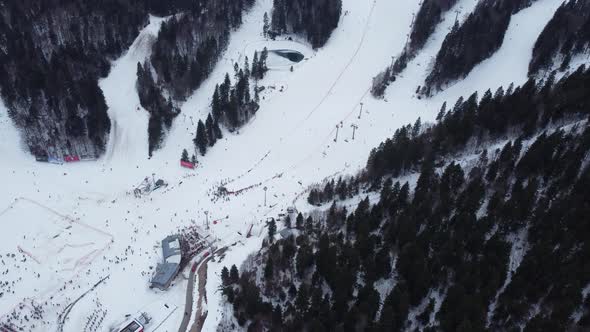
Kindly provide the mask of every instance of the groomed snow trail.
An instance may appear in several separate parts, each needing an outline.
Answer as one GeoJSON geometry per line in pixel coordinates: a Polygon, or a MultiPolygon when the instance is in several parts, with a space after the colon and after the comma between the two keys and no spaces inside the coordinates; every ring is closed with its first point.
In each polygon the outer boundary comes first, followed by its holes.
{"type": "Polygon", "coordinates": [[[98,83],[103,91],[109,109],[108,114],[111,121],[111,131],[105,156],[105,160],[115,163],[120,162],[126,163],[130,160],[142,160],[148,157],[148,128],[149,113],[141,107],[136,89],[137,71],[137,62],[143,63],[150,55],[152,45],[164,19],[151,16],[149,23],[140,33],[127,52],[119,59],[113,63],[109,75],[98,83]]]}

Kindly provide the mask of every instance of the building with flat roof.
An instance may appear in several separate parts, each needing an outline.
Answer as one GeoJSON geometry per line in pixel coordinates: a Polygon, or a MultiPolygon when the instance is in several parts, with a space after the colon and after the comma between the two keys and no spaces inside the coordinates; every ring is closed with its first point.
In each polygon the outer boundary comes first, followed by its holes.
{"type": "Polygon", "coordinates": [[[182,257],[180,245],[180,237],[177,235],[171,235],[162,240],[162,248],[163,262],[157,265],[155,274],[152,278],[150,287],[154,287],[163,290],[167,290],[180,269],[180,264],[182,257]]]}

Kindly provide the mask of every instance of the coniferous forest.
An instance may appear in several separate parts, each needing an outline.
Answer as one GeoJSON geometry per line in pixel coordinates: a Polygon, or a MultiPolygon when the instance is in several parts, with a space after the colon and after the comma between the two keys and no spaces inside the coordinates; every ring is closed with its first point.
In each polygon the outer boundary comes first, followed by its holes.
{"type": "Polygon", "coordinates": [[[396,58],[392,66],[387,68],[385,71],[375,78],[371,93],[376,97],[382,97],[389,83],[393,82],[396,78],[407,66],[408,62],[412,60],[424,46],[429,38],[434,32],[439,23],[442,19],[442,15],[450,10],[457,2],[457,0],[424,0],[418,12],[412,25],[412,29],[408,41],[403,50],[396,58]]]}
{"type": "Polygon", "coordinates": [[[112,0],[96,1],[67,0],[63,1],[50,0],[41,2],[25,0],[21,1],[4,1],[0,7],[0,39],[4,45],[0,51],[0,88],[3,100],[15,125],[20,129],[23,140],[33,154],[39,157],[53,156],[58,157],[68,154],[77,154],[83,157],[95,158],[104,151],[110,127],[105,100],[98,85],[98,79],[107,75],[110,68],[110,61],[116,59],[128,48],[148,19],[148,13],[163,15],[187,8],[189,1],[181,0],[163,2],[159,1],[112,0]]]}
{"type": "Polygon", "coordinates": [[[511,19],[512,15],[530,5],[534,0],[485,0],[478,3],[476,8],[460,26],[457,22],[452,30],[446,37],[436,57],[434,66],[430,74],[426,79],[422,93],[429,95],[436,91],[444,89],[450,83],[467,76],[475,66],[495,53],[503,43],[505,34],[511,19]]]}
{"type": "Polygon", "coordinates": [[[163,26],[153,47],[152,56],[148,64],[141,64],[142,71],[137,74],[147,73],[138,80],[138,90],[142,105],[150,114],[150,153],[159,145],[166,128],[177,113],[176,102],[182,100],[198,87],[211,71],[219,56],[225,49],[230,31],[240,25],[243,12],[253,4],[252,0],[230,1],[139,1],[113,0],[82,2],[78,0],[33,2],[28,0],[4,2],[0,10],[0,38],[5,46],[0,52],[0,87],[3,100],[15,125],[19,128],[24,141],[35,156],[42,157],[74,154],[94,159],[104,152],[110,128],[106,104],[97,80],[108,75],[111,61],[119,57],[130,45],[148,21],[148,14],[163,16],[183,11],[183,15],[174,16],[163,26]],[[171,100],[162,96],[171,95],[171,100]]]}
{"type": "Polygon", "coordinates": [[[137,88],[142,106],[150,113],[149,128],[149,151],[150,155],[159,148],[165,136],[165,132],[170,129],[173,119],[180,113],[175,104],[183,101],[195,91],[211,72],[227,46],[230,32],[241,25],[243,13],[254,4],[254,0],[225,0],[223,1],[198,1],[192,3],[189,10],[180,15],[175,15],[162,24],[156,41],[152,47],[152,55],[146,63],[138,65],[138,75],[137,88]],[[169,95],[168,100],[163,95],[169,95]]]}
{"type": "Polygon", "coordinates": [[[588,158],[590,151],[590,70],[583,68],[556,83],[552,78],[542,82],[529,81],[521,87],[504,89],[459,99],[453,107],[441,107],[436,125],[424,126],[419,121],[398,130],[393,137],[372,151],[365,170],[352,178],[326,182],[324,189],[311,190],[308,201],[313,204],[327,204],[323,213],[284,219],[279,226],[290,231],[277,237],[275,220],[271,221],[263,249],[249,258],[240,271],[235,267],[221,271],[224,296],[233,308],[236,323],[251,330],[268,329],[275,331],[396,331],[417,329],[424,331],[477,331],[490,330],[559,331],[590,328],[590,301],[582,296],[584,287],[590,283],[590,204],[588,200],[590,181],[588,158]],[[348,209],[341,200],[358,196],[356,207],[348,209]],[[399,182],[398,176],[417,174],[416,182],[399,182]]]}
{"type": "Polygon", "coordinates": [[[533,52],[533,58],[529,66],[529,74],[533,75],[543,71],[550,71],[554,69],[565,70],[572,60],[577,55],[584,56],[590,43],[590,1],[586,0],[564,2],[558,9],[553,17],[546,26],[537,40],[533,52]],[[553,65],[557,60],[558,68],[553,68],[553,65]]]}
{"type": "Polygon", "coordinates": [[[268,57],[268,51],[265,47],[259,54],[256,50],[254,54],[251,65],[247,55],[242,66],[234,62],[234,84],[232,84],[232,80],[229,73],[226,73],[224,80],[221,84],[217,84],[214,91],[211,102],[211,112],[208,116],[205,122],[199,120],[195,137],[193,141],[195,146],[195,151],[204,156],[208,148],[213,146],[223,136],[219,125],[222,124],[231,132],[237,130],[251,119],[259,108],[259,92],[258,81],[263,79],[268,70],[266,62],[268,57]],[[254,85],[250,85],[252,80],[254,85]]]}
{"type": "Polygon", "coordinates": [[[314,49],[322,47],[328,40],[332,32],[338,25],[342,8],[342,0],[273,0],[273,6],[270,34],[274,36],[288,33],[299,34],[305,37],[314,49]]]}

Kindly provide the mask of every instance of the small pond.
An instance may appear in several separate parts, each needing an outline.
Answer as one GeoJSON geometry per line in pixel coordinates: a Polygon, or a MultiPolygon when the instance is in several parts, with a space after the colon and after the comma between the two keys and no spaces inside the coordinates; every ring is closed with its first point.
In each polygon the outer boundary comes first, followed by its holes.
{"type": "Polygon", "coordinates": [[[280,49],[278,50],[270,50],[269,52],[273,53],[279,56],[286,58],[292,62],[296,62],[296,63],[301,61],[304,59],[304,55],[301,53],[297,51],[285,49],[280,49]]]}

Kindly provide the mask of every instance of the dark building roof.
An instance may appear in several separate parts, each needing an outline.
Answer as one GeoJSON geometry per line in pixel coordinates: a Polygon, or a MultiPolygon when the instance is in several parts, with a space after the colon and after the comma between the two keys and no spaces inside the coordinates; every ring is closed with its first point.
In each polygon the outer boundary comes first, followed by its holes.
{"type": "Polygon", "coordinates": [[[161,263],[156,266],[156,271],[151,281],[151,286],[164,290],[168,288],[179,270],[179,264],[173,263],[161,263]]]}
{"type": "Polygon", "coordinates": [[[163,263],[159,263],[156,268],[156,271],[151,281],[151,286],[164,290],[168,288],[179,271],[181,258],[180,239],[178,235],[171,235],[162,240],[162,245],[163,263]]]}

